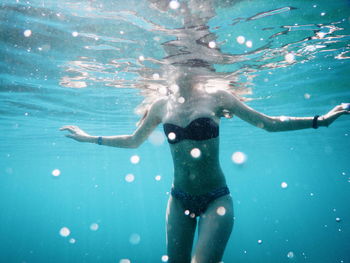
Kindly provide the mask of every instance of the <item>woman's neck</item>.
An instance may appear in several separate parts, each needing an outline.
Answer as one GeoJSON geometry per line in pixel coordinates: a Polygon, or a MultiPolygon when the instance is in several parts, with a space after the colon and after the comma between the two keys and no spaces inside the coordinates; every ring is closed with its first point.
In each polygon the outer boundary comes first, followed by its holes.
{"type": "Polygon", "coordinates": [[[176,83],[178,87],[178,92],[177,90],[176,94],[178,97],[182,97],[187,100],[194,98],[198,95],[200,89],[200,85],[198,82],[197,83],[193,77],[187,78],[189,77],[185,77],[177,80],[176,83]]]}

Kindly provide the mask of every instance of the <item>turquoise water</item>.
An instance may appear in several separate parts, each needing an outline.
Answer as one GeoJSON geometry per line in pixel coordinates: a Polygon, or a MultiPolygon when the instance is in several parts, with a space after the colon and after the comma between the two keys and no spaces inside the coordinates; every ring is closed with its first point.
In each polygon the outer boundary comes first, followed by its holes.
{"type": "MultiPolygon", "coordinates": [[[[14,1],[2,0],[0,12],[0,190],[1,195],[0,238],[0,262],[120,262],[145,263],[162,262],[162,256],[166,254],[165,237],[165,211],[173,170],[169,149],[159,128],[139,149],[119,149],[79,143],[65,138],[57,128],[74,123],[93,135],[110,135],[132,133],[139,118],[134,109],[143,101],[144,90],[138,85],[148,78],[141,72],[162,74],[159,64],[167,55],[164,43],[176,39],[173,29],[181,27],[181,18],[175,9],[162,13],[145,1],[79,1],[14,1]],[[141,159],[137,164],[131,163],[130,158],[136,155],[141,159]],[[126,178],[135,178],[131,183],[126,178]]],[[[221,120],[221,161],[234,200],[235,226],[224,256],[224,262],[316,262],[321,263],[350,262],[350,207],[349,116],[342,116],[331,127],[280,133],[268,133],[236,118],[221,120]],[[243,152],[248,158],[241,166],[231,161],[234,152],[243,152]],[[283,182],[288,183],[286,188],[280,187],[283,182]]],[[[258,1],[214,2],[216,14],[206,20],[211,39],[220,49],[219,54],[207,53],[217,72],[231,73],[248,93],[250,107],[270,115],[309,116],[325,113],[337,104],[350,101],[349,49],[350,45],[350,1],[258,1]],[[243,45],[237,42],[239,36],[246,37],[243,45]],[[286,61],[287,54],[292,54],[292,61],[286,61]]]]}

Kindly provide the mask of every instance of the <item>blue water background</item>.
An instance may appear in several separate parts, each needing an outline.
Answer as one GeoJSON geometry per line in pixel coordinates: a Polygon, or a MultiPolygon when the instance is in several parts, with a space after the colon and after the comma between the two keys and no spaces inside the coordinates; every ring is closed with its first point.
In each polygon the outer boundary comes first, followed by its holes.
{"type": "MultiPolygon", "coordinates": [[[[70,62],[86,56],[102,63],[111,60],[113,54],[119,58],[137,59],[140,54],[160,59],[165,55],[160,44],[171,37],[149,31],[146,25],[141,29],[127,22],[88,18],[84,18],[84,7],[92,2],[3,1],[0,13],[0,205],[0,262],[118,262],[122,259],[128,259],[133,263],[146,263],[161,262],[161,257],[166,254],[165,237],[165,212],[173,171],[169,147],[165,142],[159,145],[148,141],[138,149],[119,149],[79,143],[65,138],[58,128],[68,124],[78,125],[93,135],[131,134],[139,117],[134,112],[134,108],[143,100],[138,92],[130,88],[118,89],[97,81],[89,83],[86,88],[74,89],[60,84],[70,62]],[[121,29],[129,42],[115,42],[116,50],[100,48],[88,49],[83,47],[93,44],[90,38],[72,37],[72,32],[99,32],[100,36],[119,38],[121,29]],[[69,237],[63,237],[58,233],[63,226],[71,230],[69,237]],[[136,178],[131,184],[125,181],[126,174],[133,174],[136,178]],[[140,156],[140,162],[136,164],[129,162],[132,155],[140,156]],[[134,234],[141,238],[139,242],[130,242],[130,237],[134,234]],[[91,231],[90,226],[94,223],[99,225],[98,231],[91,231]],[[23,32],[30,27],[31,37],[24,37],[23,32]],[[60,176],[54,177],[51,172],[60,169],[60,176]],[[154,180],[157,175],[162,176],[160,181],[154,180]],[[159,34],[160,41],[152,41],[159,34]],[[76,243],[68,242],[73,237],[76,243]]],[[[280,133],[268,133],[236,118],[221,120],[221,161],[234,200],[235,226],[224,256],[224,262],[316,262],[321,263],[350,262],[350,156],[350,116],[342,116],[332,127],[280,133]],[[247,159],[243,165],[236,165],[230,157],[237,151],[245,152],[247,159]],[[289,184],[286,190],[280,186],[282,182],[289,184]],[[292,251],[295,257],[286,257],[292,251]]],[[[315,53],[312,59],[286,67],[258,71],[253,81],[251,107],[269,115],[308,116],[325,113],[337,104],[350,101],[350,79],[349,60],[334,58],[340,53],[349,49],[350,39],[346,38],[330,51],[315,53]]],[[[334,1],[242,1],[233,7],[219,8],[216,17],[210,20],[210,29],[218,35],[218,42],[225,40],[230,32],[233,37],[221,46],[223,52],[244,53],[245,48],[235,42],[236,36],[243,35],[257,43],[265,32],[260,28],[291,24],[323,24],[340,21],[343,29],[336,34],[350,35],[350,1],[334,1]],[[295,11],[232,26],[233,18],[245,17],[284,6],[296,6],[295,11]]],[[[100,12],[133,10],[164,26],[177,26],[165,15],[159,18],[147,7],[147,3],[135,1],[109,3],[101,2],[100,12]]],[[[281,38],[280,44],[292,42],[306,32],[299,31],[281,38]]],[[[121,73],[121,78],[133,80],[134,74],[121,73]]],[[[229,71],[234,65],[217,67],[229,71]]],[[[96,72],[96,78],[105,76],[96,72]]]]}

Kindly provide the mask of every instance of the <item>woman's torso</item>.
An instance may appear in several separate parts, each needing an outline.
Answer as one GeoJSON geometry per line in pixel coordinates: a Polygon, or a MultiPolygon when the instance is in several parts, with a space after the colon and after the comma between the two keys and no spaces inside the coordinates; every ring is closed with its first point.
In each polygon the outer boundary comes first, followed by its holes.
{"type": "Polygon", "coordinates": [[[195,139],[182,139],[174,143],[170,143],[170,147],[173,159],[174,167],[174,187],[192,194],[202,194],[226,185],[225,179],[219,163],[219,137],[215,135],[203,139],[203,136],[197,140],[198,135],[191,135],[191,132],[196,132],[192,129],[198,121],[202,124],[203,133],[214,131],[217,129],[220,122],[220,118],[222,114],[219,109],[216,97],[205,92],[199,92],[196,95],[182,103],[181,99],[176,98],[168,99],[165,103],[162,121],[164,125],[177,126],[179,130],[186,129],[186,133],[195,139]]]}

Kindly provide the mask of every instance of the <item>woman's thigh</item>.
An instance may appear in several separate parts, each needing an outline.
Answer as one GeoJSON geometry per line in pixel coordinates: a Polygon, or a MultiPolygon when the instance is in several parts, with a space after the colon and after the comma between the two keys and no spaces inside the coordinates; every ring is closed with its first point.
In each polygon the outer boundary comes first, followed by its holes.
{"type": "Polygon", "coordinates": [[[231,195],[227,195],[219,198],[211,202],[205,212],[201,216],[199,222],[199,230],[198,241],[196,245],[195,251],[192,263],[217,263],[221,261],[227,243],[231,234],[233,226],[234,217],[233,208],[233,204],[231,195]]]}
{"type": "Polygon", "coordinates": [[[167,251],[169,259],[168,262],[171,263],[190,263],[191,259],[191,254],[194,236],[197,221],[186,214],[180,202],[176,199],[170,196],[168,203],[167,211],[166,215],[167,231],[167,251]]]}

